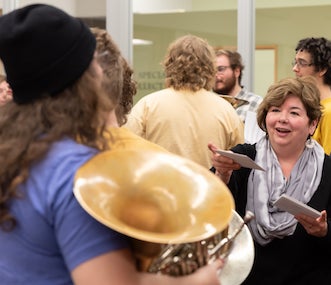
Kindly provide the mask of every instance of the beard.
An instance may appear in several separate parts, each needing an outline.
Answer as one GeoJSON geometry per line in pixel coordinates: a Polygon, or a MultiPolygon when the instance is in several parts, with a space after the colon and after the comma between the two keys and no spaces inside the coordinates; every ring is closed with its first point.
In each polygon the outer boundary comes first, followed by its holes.
{"type": "Polygon", "coordinates": [[[234,74],[230,78],[222,80],[216,80],[214,91],[215,93],[225,95],[229,95],[234,89],[236,85],[236,78],[234,74]],[[218,82],[222,82],[223,83],[223,87],[219,87],[218,89],[217,84],[218,82]]]}

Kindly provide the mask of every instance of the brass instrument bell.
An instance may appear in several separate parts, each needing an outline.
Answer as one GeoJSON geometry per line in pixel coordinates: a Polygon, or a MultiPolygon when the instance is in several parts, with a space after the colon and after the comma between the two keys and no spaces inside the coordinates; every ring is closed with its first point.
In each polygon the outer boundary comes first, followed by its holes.
{"type": "MultiPolygon", "coordinates": [[[[138,269],[153,272],[150,269],[167,250],[171,250],[175,256],[176,251],[184,251],[187,245],[192,245],[200,251],[207,251],[201,248],[201,244],[212,241],[217,242],[227,235],[228,226],[233,217],[234,201],[229,189],[222,181],[207,169],[192,161],[170,153],[153,150],[121,150],[117,149],[100,153],[87,162],[77,171],[74,184],[74,193],[81,206],[94,218],[105,225],[131,238],[135,255],[139,262],[138,269]]],[[[209,261],[199,255],[197,265],[204,265],[209,261]]],[[[193,260],[185,260],[181,263],[182,267],[193,260]]],[[[192,271],[184,270],[186,275],[192,271]]],[[[171,275],[177,275],[170,271],[171,275]]]]}
{"type": "Polygon", "coordinates": [[[236,109],[241,106],[249,103],[248,101],[243,99],[237,98],[233,96],[229,95],[219,95],[219,96],[227,101],[236,109]]]}
{"type": "Polygon", "coordinates": [[[228,226],[234,206],[232,195],[224,183],[207,169],[189,160],[172,154],[155,151],[113,150],[101,153],[93,158],[79,169],[76,175],[74,193],[77,199],[84,209],[100,222],[113,229],[134,238],[150,242],[171,244],[193,242],[207,238],[223,230],[228,226]]]}

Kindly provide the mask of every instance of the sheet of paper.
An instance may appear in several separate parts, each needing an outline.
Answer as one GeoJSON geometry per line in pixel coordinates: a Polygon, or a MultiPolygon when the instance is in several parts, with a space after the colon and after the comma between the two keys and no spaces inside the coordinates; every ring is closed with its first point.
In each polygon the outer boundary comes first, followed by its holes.
{"type": "Polygon", "coordinates": [[[239,164],[243,167],[254,169],[263,170],[264,172],[264,169],[253,161],[253,160],[246,155],[235,153],[230,151],[222,150],[217,150],[216,152],[220,154],[230,158],[234,160],[235,162],[239,164]]]}
{"type": "Polygon", "coordinates": [[[312,217],[316,219],[318,217],[322,214],[321,213],[315,209],[301,202],[294,198],[290,197],[285,194],[282,194],[278,200],[273,204],[282,210],[291,213],[292,215],[296,215],[301,213],[312,217]]]}

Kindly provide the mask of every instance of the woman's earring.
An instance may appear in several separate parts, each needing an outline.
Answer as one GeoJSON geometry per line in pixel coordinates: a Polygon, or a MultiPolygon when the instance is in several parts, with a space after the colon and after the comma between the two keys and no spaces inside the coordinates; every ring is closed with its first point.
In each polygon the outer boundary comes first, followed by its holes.
{"type": "Polygon", "coordinates": [[[312,139],[311,140],[311,135],[309,135],[305,143],[306,147],[310,149],[314,147],[314,143],[312,139]]]}

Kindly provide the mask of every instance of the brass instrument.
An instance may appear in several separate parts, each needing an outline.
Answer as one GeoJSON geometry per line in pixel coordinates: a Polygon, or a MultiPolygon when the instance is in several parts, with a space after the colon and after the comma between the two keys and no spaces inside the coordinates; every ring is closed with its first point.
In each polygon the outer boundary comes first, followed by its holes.
{"type": "Polygon", "coordinates": [[[243,99],[237,98],[233,96],[229,95],[223,95],[219,94],[220,97],[226,100],[236,109],[241,106],[249,103],[248,101],[243,99]]]}
{"type": "MultiPolygon", "coordinates": [[[[234,250],[234,238],[243,234],[244,223],[234,210],[234,203],[231,193],[223,182],[208,170],[192,161],[170,153],[151,150],[114,150],[101,153],[90,160],[77,171],[74,187],[74,193],[78,201],[85,210],[96,219],[107,226],[130,237],[132,241],[133,250],[137,259],[138,270],[150,272],[158,272],[176,276],[189,274],[221,255],[225,257],[234,250]],[[235,216],[236,221],[242,221],[235,229],[228,226],[235,216]],[[213,250],[218,245],[218,250],[213,250]]],[[[244,279],[250,270],[251,266],[245,272],[244,279]]],[[[222,285],[228,285],[222,281],[222,285]]]]}

